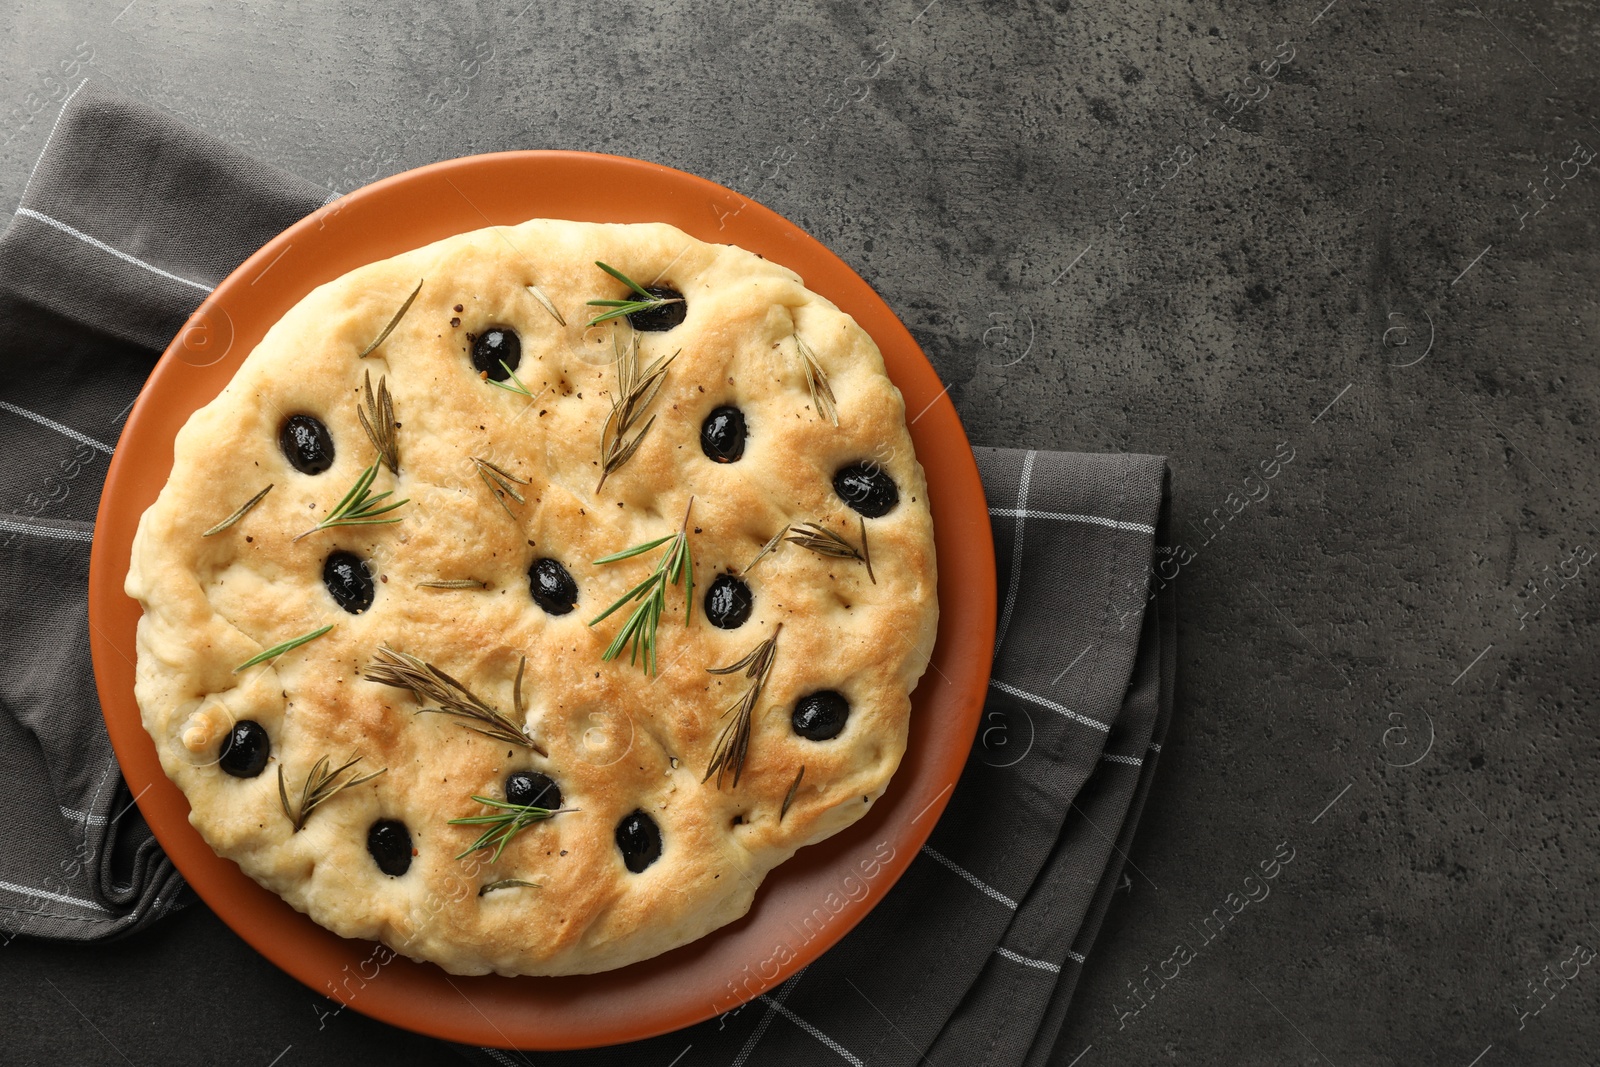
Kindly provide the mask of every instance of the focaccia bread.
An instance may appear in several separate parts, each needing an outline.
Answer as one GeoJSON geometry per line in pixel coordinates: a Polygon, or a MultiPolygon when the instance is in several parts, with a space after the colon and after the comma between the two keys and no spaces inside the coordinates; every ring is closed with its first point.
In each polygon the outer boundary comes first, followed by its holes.
{"type": "Polygon", "coordinates": [[[883,793],[906,747],[911,694],[931,655],[938,615],[932,517],[901,399],[870,336],[792,272],[738,247],[705,244],[665,224],[607,225],[537,220],[459,235],[356,270],[314,290],[272,327],[223,392],[181,429],[170,479],[139,525],[125,590],[140,602],[136,698],[165,770],[189,799],[192,823],[218,853],[325,927],[461,973],[572,974],[612,969],[681,946],[745,914],[764,875],[799,849],[851,825],[883,793]]]}

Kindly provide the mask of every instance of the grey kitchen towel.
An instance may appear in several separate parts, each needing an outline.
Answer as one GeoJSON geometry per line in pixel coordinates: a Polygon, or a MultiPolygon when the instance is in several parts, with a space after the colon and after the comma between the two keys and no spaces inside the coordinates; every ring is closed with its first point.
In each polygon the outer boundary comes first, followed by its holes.
{"type": "MultiPolygon", "coordinates": [[[[993,677],[973,754],[932,837],[890,896],[833,950],[773,991],[700,1026],[630,1046],[536,1057],[537,1062],[592,1067],[648,1062],[694,1064],[1068,1064],[1072,1055],[1054,1047],[1075,984],[1122,871],[1173,706],[1176,560],[1165,547],[1169,473],[1161,457],[977,449],[995,534],[1001,611],[995,648],[993,677]]],[[[327,201],[327,193],[148,108],[85,84],[69,99],[0,244],[0,450],[0,583],[8,624],[0,635],[0,837],[0,935],[95,939],[136,929],[186,900],[180,879],[151,837],[115,768],[94,692],[87,647],[84,587],[94,508],[119,427],[154,360],[210,288],[267,239],[327,201]]],[[[462,1050],[490,1064],[535,1062],[517,1051],[462,1050]]]]}
{"type": "Polygon", "coordinates": [[[6,617],[0,640],[0,902],[0,943],[18,935],[86,940],[131,932],[189,899],[184,884],[149,832],[124,786],[101,719],[87,647],[86,590],[88,552],[99,493],[122,422],[157,356],[207,292],[252,251],[327,198],[320,189],[245,156],[162,114],[81,84],[64,108],[0,244],[0,491],[0,602],[6,617]]]}

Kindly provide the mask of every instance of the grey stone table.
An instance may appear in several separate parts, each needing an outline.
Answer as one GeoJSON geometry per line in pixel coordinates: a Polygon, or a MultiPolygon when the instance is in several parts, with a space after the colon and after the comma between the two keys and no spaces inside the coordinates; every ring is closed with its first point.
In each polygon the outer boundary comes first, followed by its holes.
{"type": "MultiPolygon", "coordinates": [[[[1059,1063],[1556,1064],[1587,1062],[1600,1036],[1592,895],[1600,881],[1596,717],[1596,423],[1600,177],[1593,6],[1563,3],[1159,0],[976,5],[965,0],[684,7],[658,0],[562,6],[507,0],[447,4],[114,0],[12,4],[0,44],[0,201],[12,208],[64,97],[58,61],[80,55],[94,78],[338,192],[438,158],[521,146],[589,149],[643,157],[721,180],[798,222],[853,264],[899,312],[941,373],[975,443],[1171,455],[1182,553],[1180,708],[1123,886],[1082,980],[1059,1063]]],[[[199,906],[123,943],[82,948],[18,940],[0,952],[0,1059],[10,1062],[436,1063],[444,1047],[342,1012],[274,969],[199,906]]]]}

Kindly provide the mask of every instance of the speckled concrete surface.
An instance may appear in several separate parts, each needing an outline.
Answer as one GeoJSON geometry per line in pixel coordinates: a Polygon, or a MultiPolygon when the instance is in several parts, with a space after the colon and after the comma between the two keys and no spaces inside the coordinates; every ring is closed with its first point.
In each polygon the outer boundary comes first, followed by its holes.
{"type": "MultiPolygon", "coordinates": [[[[1170,454],[1178,531],[1193,556],[1181,573],[1181,705],[1124,885],[1086,972],[1057,1059],[1065,1063],[1569,1064],[1588,1061],[1599,1035],[1595,968],[1571,961],[1600,946],[1590,902],[1600,880],[1596,811],[1595,520],[1598,158],[1594,7],[1584,4],[1299,2],[974,5],[962,2],[684,7],[654,0],[584,5],[258,2],[9,4],[0,100],[0,201],[12,208],[67,90],[58,65],[75,55],[104,83],[338,191],[438,158],[520,146],[589,149],[639,156],[719,179],[799,222],[856,267],[903,317],[943,375],[975,443],[1170,454]],[[1267,896],[1233,913],[1228,896],[1279,849],[1293,854],[1267,896]],[[1279,459],[1267,496],[1249,474],[1279,459]],[[1231,916],[1220,937],[1202,924],[1216,908],[1231,916]]],[[[0,951],[5,1062],[349,1062],[435,1063],[443,1048],[329,1009],[198,909],[124,943],[81,949],[18,941],[0,951]]]]}

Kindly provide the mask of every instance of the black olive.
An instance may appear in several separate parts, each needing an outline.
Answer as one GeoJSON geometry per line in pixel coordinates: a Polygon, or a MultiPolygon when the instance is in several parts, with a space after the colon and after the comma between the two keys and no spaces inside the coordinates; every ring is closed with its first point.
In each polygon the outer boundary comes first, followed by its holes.
{"type": "Polygon", "coordinates": [[[724,629],[734,629],[746,622],[750,616],[753,605],[753,596],[747,584],[740,579],[728,574],[720,574],[711,583],[704,600],[704,608],[707,618],[714,626],[724,629]]]}
{"type": "Polygon", "coordinates": [[[643,871],[660,857],[662,850],[662,840],[660,831],[655,821],[643,811],[635,810],[627,815],[618,823],[615,833],[615,839],[627,869],[636,874],[643,871]]]}
{"type": "Polygon", "coordinates": [[[553,779],[543,773],[523,770],[510,773],[504,787],[506,801],[515,805],[537,807],[552,811],[559,809],[562,804],[562,795],[559,787],[553,779]]]}
{"type": "Polygon", "coordinates": [[[706,456],[715,462],[730,463],[738,460],[743,456],[746,437],[745,419],[740,408],[725,405],[714,409],[702,424],[700,439],[702,449],[706,456]]]}
{"type": "Polygon", "coordinates": [[[472,343],[472,360],[475,371],[486,372],[490,380],[504,381],[509,378],[507,367],[514,371],[519,368],[521,352],[520,338],[510,327],[493,327],[479,335],[472,343]]]}
{"type": "Polygon", "coordinates": [[[314,475],[324,472],[333,464],[335,455],[334,445],[328,429],[321,421],[310,415],[298,414],[288,418],[280,430],[279,439],[280,447],[290,464],[302,473],[314,475]]]}
{"type": "Polygon", "coordinates": [[[807,695],[798,701],[792,714],[792,725],[795,733],[811,741],[825,741],[838,736],[845,726],[850,710],[849,701],[836,691],[824,690],[807,695]]]}
{"type": "Polygon", "coordinates": [[[550,615],[563,615],[572,611],[577,600],[578,592],[574,579],[559,561],[549,558],[540,558],[531,566],[529,574],[531,595],[537,604],[550,615]]]}
{"type": "Polygon", "coordinates": [[[898,488],[890,475],[876,463],[869,461],[850,465],[840,469],[834,476],[833,484],[837,494],[852,508],[866,517],[876,518],[885,515],[897,505],[899,498],[898,488]]]}
{"type": "Polygon", "coordinates": [[[323,581],[330,594],[340,607],[352,614],[359,614],[371,607],[375,594],[375,587],[372,576],[364,560],[352,553],[342,550],[336,550],[327,557],[323,570],[323,581]]]}
{"type": "Polygon", "coordinates": [[[270,754],[271,744],[266,731],[259,723],[249,720],[236,722],[223,741],[218,763],[226,773],[237,778],[253,778],[261,774],[266,766],[270,754]]]}
{"type": "MultiPolygon", "coordinates": [[[[627,316],[634,329],[643,332],[662,332],[670,330],[682,323],[686,316],[686,303],[681,292],[668,287],[645,286],[645,291],[655,298],[672,302],[635,312],[627,316]]],[[[638,299],[638,293],[629,293],[624,299],[638,299]]]]}
{"type": "Polygon", "coordinates": [[[413,854],[412,840],[407,827],[403,822],[391,819],[383,819],[373,823],[369,829],[367,841],[367,848],[380,870],[387,875],[398,877],[405,874],[411,865],[413,854]]]}

